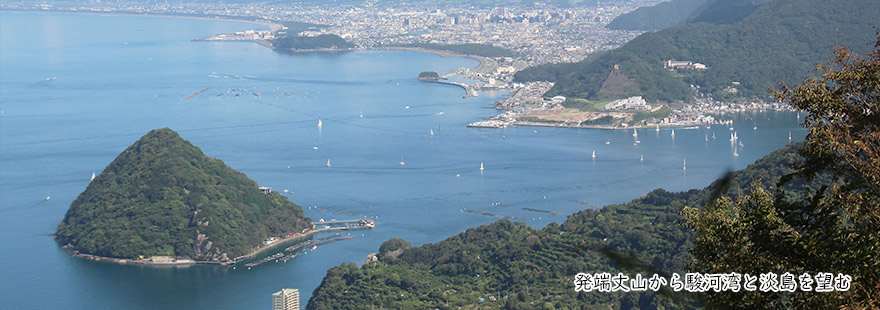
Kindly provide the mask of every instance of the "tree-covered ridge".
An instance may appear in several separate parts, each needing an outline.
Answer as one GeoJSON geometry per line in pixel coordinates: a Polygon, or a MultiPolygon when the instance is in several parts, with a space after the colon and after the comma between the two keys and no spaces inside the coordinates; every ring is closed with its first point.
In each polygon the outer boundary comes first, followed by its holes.
{"type": "Polygon", "coordinates": [[[641,35],[616,50],[569,65],[541,66],[524,70],[516,75],[517,80],[554,80],[558,83],[548,92],[547,96],[560,95],[596,100],[603,99],[597,90],[616,64],[638,83],[647,99],[653,101],[687,101],[690,97],[689,85],[699,85],[703,93],[710,93],[720,98],[746,98],[767,96],[766,91],[781,81],[794,84],[812,72],[814,65],[831,57],[831,43],[850,46],[858,53],[870,49],[869,43],[873,41],[873,26],[880,23],[880,2],[867,0],[775,0],[752,9],[747,16],[737,19],[730,15],[742,11],[732,10],[713,10],[724,1],[708,3],[694,20],[713,21],[718,23],[695,22],[641,35]],[[699,62],[708,66],[708,70],[698,71],[681,70],[676,72],[661,68],[664,61],[673,59],[699,62]],[[737,21],[728,24],[726,17],[737,21]],[[731,93],[731,88],[736,88],[736,93],[731,93]]]}
{"type": "Polygon", "coordinates": [[[224,260],[244,254],[259,246],[267,237],[300,231],[310,226],[310,220],[304,216],[301,208],[275,192],[266,196],[259,191],[257,183],[227,166],[220,160],[207,157],[200,150],[168,128],[151,131],[129,147],[104,169],[72,203],[56,234],[59,242],[83,253],[116,258],[137,258],[141,255],[147,256],[160,255],[187,257],[199,260],[224,260]]]}
{"type": "Polygon", "coordinates": [[[276,39],[273,44],[274,48],[281,49],[306,50],[313,49],[341,49],[354,48],[355,45],[334,34],[322,34],[315,36],[307,36],[289,35],[276,39]]]}
{"type": "MultiPolygon", "coordinates": [[[[332,268],[314,293],[307,309],[337,309],[390,308],[419,309],[494,308],[517,309],[627,309],[690,308],[699,304],[695,296],[668,291],[632,293],[575,293],[572,282],[576,273],[621,272],[628,274],[683,273],[690,259],[688,252],[693,243],[693,233],[681,223],[681,212],[684,207],[704,204],[713,190],[721,185],[720,181],[705,189],[674,193],[660,189],[625,204],[611,205],[598,210],[588,209],[571,215],[560,225],[553,223],[539,230],[521,223],[514,224],[506,220],[475,228],[437,243],[413,247],[401,239],[393,239],[383,244],[378,253],[378,261],[365,264],[362,268],[349,264],[332,268]]],[[[749,192],[748,187],[753,179],[765,179],[764,184],[775,184],[781,176],[795,171],[789,165],[800,161],[796,151],[798,146],[789,146],[770,154],[743,170],[734,173],[724,181],[734,196],[749,192]]]]}
{"type": "Polygon", "coordinates": [[[668,2],[663,2],[653,6],[647,7],[641,7],[631,12],[618,16],[605,27],[614,30],[639,30],[654,31],[664,29],[685,22],[701,5],[705,4],[708,0],[673,0],[668,2]]]}

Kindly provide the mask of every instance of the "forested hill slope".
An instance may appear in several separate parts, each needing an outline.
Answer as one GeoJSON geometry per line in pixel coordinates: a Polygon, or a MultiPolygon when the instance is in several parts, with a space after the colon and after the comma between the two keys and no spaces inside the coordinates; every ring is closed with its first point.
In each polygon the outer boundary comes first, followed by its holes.
{"type": "Polygon", "coordinates": [[[746,6],[725,10],[727,3],[720,1],[707,3],[700,12],[696,13],[689,23],[641,35],[618,49],[573,64],[532,67],[517,73],[517,81],[544,80],[556,81],[556,85],[546,94],[595,100],[606,99],[598,90],[616,65],[639,86],[629,93],[643,95],[650,101],[689,101],[691,85],[701,86],[701,92],[713,94],[718,99],[750,98],[767,96],[766,90],[775,87],[780,80],[795,85],[804,77],[811,74],[816,63],[823,63],[832,56],[832,44],[850,47],[855,53],[863,53],[873,46],[876,25],[880,25],[880,1],[866,0],[775,0],[752,8],[746,6]],[[665,60],[694,61],[708,66],[708,70],[685,70],[671,71],[662,67],[665,60]],[[749,15],[742,17],[736,15],[747,11],[749,15]]]}
{"type": "Polygon", "coordinates": [[[631,12],[618,16],[605,27],[614,30],[637,30],[654,31],[664,29],[684,22],[695,13],[699,7],[709,0],[673,0],[668,2],[663,2],[653,6],[647,7],[641,7],[631,12]]]}
{"type": "Polygon", "coordinates": [[[135,258],[154,255],[185,257],[201,260],[223,261],[246,253],[259,246],[267,237],[300,231],[310,226],[310,220],[303,215],[302,209],[279,194],[261,194],[255,181],[227,166],[220,160],[207,157],[200,150],[168,128],[152,130],[129,147],[104,169],[72,203],[56,233],[57,241],[82,253],[117,258],[135,258]]]}
{"type": "MultiPolygon", "coordinates": [[[[413,247],[401,239],[388,240],[379,250],[378,261],[365,264],[360,268],[353,264],[342,265],[329,270],[321,285],[314,292],[306,309],[399,309],[539,309],[634,309],[684,309],[700,304],[695,296],[667,291],[622,293],[576,293],[572,284],[576,273],[621,272],[626,274],[683,273],[689,259],[687,250],[692,246],[693,233],[680,223],[680,212],[684,206],[698,206],[704,204],[713,189],[721,185],[717,182],[706,189],[675,193],[659,189],[625,204],[611,205],[598,210],[585,210],[571,215],[560,225],[553,223],[539,230],[521,223],[515,224],[505,220],[472,229],[437,243],[413,247]]],[[[726,193],[737,196],[747,192],[752,180],[761,179],[767,188],[772,188],[782,175],[793,172],[791,165],[802,160],[796,152],[798,146],[789,146],[772,153],[746,168],[731,175],[726,193]]]]}

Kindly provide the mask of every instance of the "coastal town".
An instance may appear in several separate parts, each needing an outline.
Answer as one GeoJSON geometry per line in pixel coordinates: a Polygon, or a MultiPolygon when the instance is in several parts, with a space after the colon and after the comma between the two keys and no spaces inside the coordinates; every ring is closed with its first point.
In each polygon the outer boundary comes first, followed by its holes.
{"type": "MultiPolygon", "coordinates": [[[[373,0],[364,2],[313,3],[301,2],[286,4],[261,2],[216,4],[179,2],[140,2],[107,4],[66,1],[38,5],[15,1],[0,4],[0,9],[129,14],[155,14],[194,18],[211,18],[263,24],[270,30],[247,30],[197,38],[192,41],[253,41],[268,47],[273,47],[271,42],[283,34],[313,37],[326,34],[336,35],[352,43],[356,49],[400,49],[433,52],[445,56],[468,56],[481,62],[476,68],[461,68],[441,75],[439,79],[427,81],[454,85],[464,88],[464,97],[476,97],[484,90],[507,90],[511,94],[494,107],[505,112],[487,119],[470,123],[469,127],[541,126],[614,129],[640,127],[664,127],[708,125],[722,121],[720,115],[736,112],[762,110],[792,110],[788,105],[758,101],[729,103],[700,94],[699,87],[693,87],[694,101],[688,104],[660,102],[648,102],[641,95],[602,102],[587,102],[583,99],[544,95],[555,85],[549,81],[518,82],[513,78],[517,72],[535,65],[577,62],[592,54],[616,48],[643,32],[637,31],[612,30],[605,27],[614,18],[637,8],[663,2],[658,0],[620,1],[597,1],[596,5],[560,6],[548,3],[535,3],[530,6],[478,5],[465,3],[456,5],[434,3],[430,1],[409,3],[405,6],[373,0]],[[513,54],[505,56],[484,56],[420,47],[419,43],[437,46],[448,45],[476,44],[503,48],[513,54]],[[455,81],[446,80],[456,75],[455,81]]],[[[691,61],[670,59],[658,64],[670,70],[707,70],[706,65],[691,61]]],[[[728,91],[735,93],[735,85],[728,91]]]]}

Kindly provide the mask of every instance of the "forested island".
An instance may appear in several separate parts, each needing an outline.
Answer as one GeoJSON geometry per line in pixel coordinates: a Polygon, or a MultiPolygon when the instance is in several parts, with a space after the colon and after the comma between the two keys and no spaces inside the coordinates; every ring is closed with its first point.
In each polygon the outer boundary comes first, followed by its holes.
{"type": "Polygon", "coordinates": [[[424,71],[419,74],[418,78],[419,80],[430,81],[441,79],[438,73],[433,71],[424,71]]]}
{"type": "Polygon", "coordinates": [[[223,263],[257,249],[267,238],[302,232],[311,227],[311,221],[303,215],[303,210],[280,194],[261,192],[256,183],[245,175],[228,167],[223,161],[205,156],[200,149],[182,138],[170,128],[152,130],[129,147],[104,169],[72,203],[57,231],[56,238],[59,243],[78,253],[110,258],[148,260],[153,256],[186,260],[223,263]]]}

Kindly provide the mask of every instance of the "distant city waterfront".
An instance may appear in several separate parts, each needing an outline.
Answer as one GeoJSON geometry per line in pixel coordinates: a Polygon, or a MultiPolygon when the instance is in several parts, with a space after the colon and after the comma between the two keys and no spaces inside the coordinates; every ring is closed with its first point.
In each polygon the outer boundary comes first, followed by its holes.
{"type": "Polygon", "coordinates": [[[360,264],[388,238],[403,238],[415,245],[439,241],[468,229],[506,218],[538,227],[565,220],[568,214],[590,207],[625,202],[660,187],[674,191],[703,187],[729,169],[739,169],[778,148],[805,136],[796,113],[779,111],[733,112],[731,125],[617,130],[512,127],[499,129],[467,128],[466,124],[500,114],[494,104],[510,95],[507,90],[482,90],[477,97],[464,98],[461,87],[417,81],[420,71],[444,73],[479,66],[478,60],[411,51],[376,50],[335,53],[280,53],[255,44],[227,42],[190,42],[195,38],[267,27],[228,22],[147,17],[14,13],[0,13],[0,224],[0,308],[19,309],[71,308],[78,309],[270,309],[273,293],[285,288],[298,288],[300,304],[305,304],[329,267],[351,262],[360,264]],[[51,236],[73,200],[120,152],[149,130],[168,126],[212,156],[298,203],[314,221],[372,219],[376,229],[314,234],[315,241],[346,240],[317,247],[304,247],[295,258],[246,268],[200,265],[183,267],[124,265],[96,262],[71,256],[51,236]],[[736,133],[736,144],[726,138],[736,133]]]}

